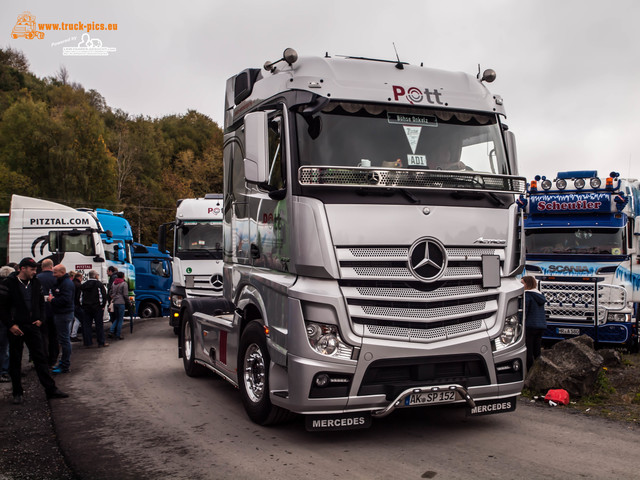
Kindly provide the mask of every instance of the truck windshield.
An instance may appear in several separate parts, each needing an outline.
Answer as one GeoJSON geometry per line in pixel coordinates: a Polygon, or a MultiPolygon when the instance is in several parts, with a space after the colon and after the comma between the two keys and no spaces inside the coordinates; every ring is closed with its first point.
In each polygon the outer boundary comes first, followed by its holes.
{"type": "Polygon", "coordinates": [[[200,221],[184,221],[176,230],[176,255],[180,258],[192,258],[208,257],[218,259],[222,259],[222,226],[221,222],[200,221]]]}
{"type": "Polygon", "coordinates": [[[565,228],[557,229],[530,229],[525,232],[526,240],[526,254],[589,254],[622,255],[626,254],[624,229],[612,228],[595,229],[587,228],[565,228]]]}
{"type": "Polygon", "coordinates": [[[411,107],[340,102],[331,102],[320,112],[312,117],[296,114],[300,166],[320,166],[402,168],[429,170],[472,171],[494,174],[510,174],[503,146],[500,128],[495,115],[465,112],[435,110],[411,107]]]}
{"type": "Polygon", "coordinates": [[[132,259],[131,242],[125,242],[121,241],[112,241],[110,244],[103,240],[103,244],[105,249],[105,255],[107,260],[115,261],[119,261],[118,257],[116,253],[116,248],[120,249],[124,249],[124,255],[123,255],[125,263],[132,263],[132,259]]]}

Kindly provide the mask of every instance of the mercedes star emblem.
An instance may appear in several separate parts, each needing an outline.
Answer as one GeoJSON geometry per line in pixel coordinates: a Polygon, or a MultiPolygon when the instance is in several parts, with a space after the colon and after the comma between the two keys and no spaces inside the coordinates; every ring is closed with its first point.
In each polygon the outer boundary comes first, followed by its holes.
{"type": "Polygon", "coordinates": [[[443,245],[438,241],[432,238],[421,238],[412,245],[409,251],[408,265],[410,270],[416,278],[426,282],[431,282],[436,280],[443,275],[447,265],[447,260],[446,251],[443,245]]]}

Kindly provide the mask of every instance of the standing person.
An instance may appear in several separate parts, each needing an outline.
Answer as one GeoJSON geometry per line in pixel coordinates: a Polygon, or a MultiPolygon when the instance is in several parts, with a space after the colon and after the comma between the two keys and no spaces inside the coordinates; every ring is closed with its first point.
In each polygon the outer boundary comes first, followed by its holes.
{"type": "MultiPolygon", "coordinates": [[[[6,383],[10,382],[9,369],[9,336],[8,328],[0,321],[0,383],[6,383]]],[[[15,274],[15,269],[10,266],[3,266],[0,270],[0,295],[7,295],[8,291],[5,282],[7,277],[12,274],[15,274]]]]}
{"type": "Polygon", "coordinates": [[[115,334],[115,338],[122,340],[124,339],[121,333],[125,310],[125,308],[128,302],[128,288],[127,283],[124,278],[124,272],[118,272],[117,277],[113,283],[110,294],[112,302],[114,306],[114,314],[115,318],[114,322],[111,326],[109,336],[111,339],[115,334]]]}
{"type": "Polygon", "coordinates": [[[524,301],[525,323],[525,338],[527,350],[527,371],[531,368],[536,358],[540,356],[541,350],[542,338],[543,334],[547,327],[545,310],[544,306],[546,301],[544,296],[537,288],[537,280],[532,276],[525,276],[520,280],[525,289],[524,301]]]}
{"type": "Polygon", "coordinates": [[[36,276],[37,263],[31,258],[24,258],[19,264],[19,273],[6,278],[7,294],[0,296],[0,318],[5,326],[9,329],[10,355],[10,373],[13,390],[13,404],[19,404],[23,403],[23,389],[21,381],[21,368],[24,343],[28,347],[37,374],[40,382],[45,389],[47,398],[65,398],[69,396],[57,388],[55,382],[49,374],[47,360],[44,354],[40,330],[44,301],[40,283],[36,276]]]}
{"type": "Polygon", "coordinates": [[[104,308],[107,301],[107,294],[104,286],[99,280],[99,274],[94,270],[89,271],[89,278],[81,287],[81,302],[83,310],[83,338],[85,346],[92,346],[92,337],[91,333],[92,327],[92,323],[95,322],[97,343],[99,347],[106,347],[110,344],[105,342],[105,337],[103,323],[104,308]]]}
{"type": "Polygon", "coordinates": [[[53,268],[53,274],[57,281],[52,294],[48,295],[48,300],[51,304],[53,312],[55,324],[62,353],[58,366],[51,371],[55,374],[68,373],[70,370],[71,347],[70,334],[71,324],[74,318],[74,306],[75,286],[66,271],[66,266],[59,264],[53,268]]]}
{"type": "MultiPolygon", "coordinates": [[[[44,317],[42,320],[41,332],[43,343],[44,351],[48,361],[48,365],[52,367],[57,363],[60,350],[51,305],[48,301],[45,305],[44,317]]],[[[56,279],[53,274],[53,268],[54,264],[51,259],[44,259],[41,265],[41,272],[37,276],[41,286],[44,297],[52,293],[56,283],[56,279]]]]}
{"type": "MultiPolygon", "coordinates": [[[[113,266],[109,266],[107,269],[107,273],[109,278],[107,287],[107,291],[109,296],[108,303],[112,303],[110,296],[112,289],[113,284],[117,277],[118,272],[117,268],[113,266]]],[[[114,311],[109,311],[109,315],[112,326],[115,321],[116,316],[114,311]]]]}
{"type": "Polygon", "coordinates": [[[84,339],[84,335],[82,331],[84,324],[82,316],[83,316],[83,310],[80,303],[80,299],[82,282],[83,277],[81,273],[71,272],[70,275],[75,286],[74,305],[74,320],[70,338],[72,342],[79,342],[78,333],[79,329],[84,339]]]}

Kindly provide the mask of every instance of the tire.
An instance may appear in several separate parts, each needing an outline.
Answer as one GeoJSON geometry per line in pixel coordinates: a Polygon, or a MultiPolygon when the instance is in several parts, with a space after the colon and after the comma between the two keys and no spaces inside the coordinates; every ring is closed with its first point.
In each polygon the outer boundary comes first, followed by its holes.
{"type": "Polygon", "coordinates": [[[293,414],[285,409],[273,405],[270,400],[269,377],[269,370],[270,358],[263,326],[260,322],[253,320],[246,328],[241,336],[238,361],[238,382],[243,404],[248,415],[252,421],[260,425],[272,425],[286,421],[292,418],[293,414]]]}
{"type": "Polygon", "coordinates": [[[208,370],[203,366],[195,362],[195,348],[196,344],[195,339],[195,334],[192,317],[189,311],[184,313],[182,327],[182,336],[180,340],[182,342],[183,362],[185,373],[190,377],[199,377],[208,373],[208,370]]]}
{"type": "Polygon", "coordinates": [[[159,310],[158,306],[154,303],[149,301],[145,301],[140,304],[138,311],[138,315],[142,318],[154,318],[159,316],[159,310]]]}
{"type": "Polygon", "coordinates": [[[180,327],[173,327],[173,331],[176,336],[180,334],[180,327]]]}

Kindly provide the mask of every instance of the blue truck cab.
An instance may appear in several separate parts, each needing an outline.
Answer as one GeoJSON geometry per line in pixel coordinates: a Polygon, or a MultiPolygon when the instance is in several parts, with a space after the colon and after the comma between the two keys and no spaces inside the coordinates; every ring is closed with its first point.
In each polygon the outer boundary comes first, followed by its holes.
{"type": "Polygon", "coordinates": [[[133,297],[136,284],[136,279],[135,270],[132,260],[133,235],[130,223],[120,214],[111,211],[106,209],[98,208],[88,212],[94,214],[102,227],[103,232],[101,236],[105,251],[107,267],[113,266],[124,273],[127,280],[130,297],[133,297]]]}
{"type": "Polygon", "coordinates": [[[169,315],[170,307],[170,290],[172,282],[172,275],[171,258],[169,254],[160,251],[155,244],[147,246],[137,243],[133,243],[133,263],[136,275],[136,287],[135,291],[136,303],[136,310],[139,317],[148,318],[169,315]]]}

